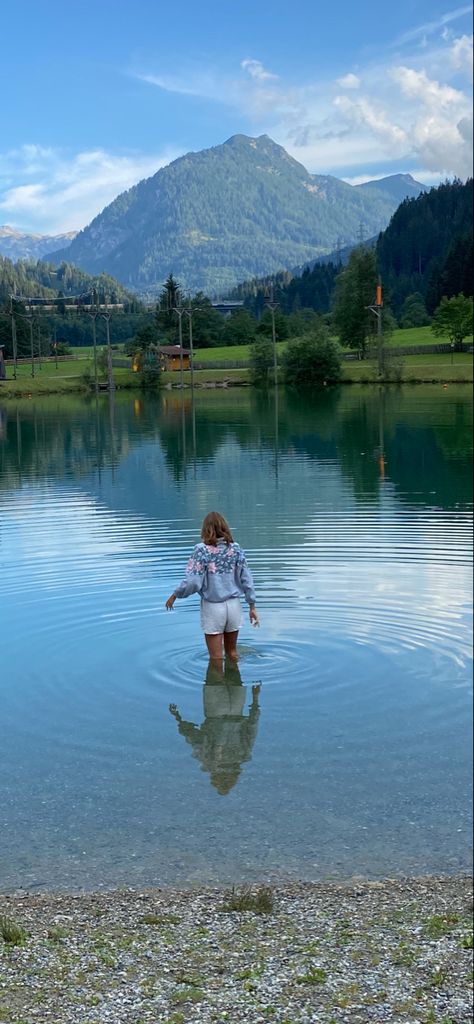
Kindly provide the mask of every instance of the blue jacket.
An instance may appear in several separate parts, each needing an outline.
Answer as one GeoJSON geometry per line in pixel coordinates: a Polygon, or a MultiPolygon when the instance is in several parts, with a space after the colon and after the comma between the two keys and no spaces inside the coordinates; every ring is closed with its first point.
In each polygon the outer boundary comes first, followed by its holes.
{"type": "Polygon", "coordinates": [[[249,605],[253,606],[256,602],[253,579],[245,558],[245,554],[237,543],[228,544],[220,540],[215,548],[200,542],[194,549],[186,567],[186,576],[174,592],[176,598],[185,598],[198,592],[204,600],[216,603],[243,596],[249,605]]]}

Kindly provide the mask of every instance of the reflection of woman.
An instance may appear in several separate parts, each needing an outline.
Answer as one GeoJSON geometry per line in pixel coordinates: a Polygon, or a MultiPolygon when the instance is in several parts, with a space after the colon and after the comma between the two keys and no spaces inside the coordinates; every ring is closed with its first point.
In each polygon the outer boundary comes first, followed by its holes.
{"type": "Polygon", "coordinates": [[[256,736],[260,711],[258,701],[260,684],[252,686],[252,700],[248,717],[244,713],[246,689],[243,685],[237,665],[226,661],[223,671],[218,671],[210,660],[203,690],[204,721],[201,726],[183,720],[175,704],[170,705],[170,711],[177,721],[179,731],[192,747],[193,755],[200,763],[203,771],[209,772],[211,783],[221,795],[227,794],[237,782],[244,762],[250,761],[256,736]]]}
{"type": "Polygon", "coordinates": [[[249,616],[251,624],[258,626],[259,620],[256,608],[253,580],[244,553],[238,544],[234,542],[229,526],[223,516],[216,512],[211,512],[204,519],[201,532],[202,541],[194,549],[187,566],[186,577],[167,600],[166,608],[171,611],[176,600],[198,592],[201,597],[201,622],[210,656],[220,668],[224,648],[226,656],[237,661],[237,641],[242,622],[240,598],[244,596],[249,606],[249,616]]]}

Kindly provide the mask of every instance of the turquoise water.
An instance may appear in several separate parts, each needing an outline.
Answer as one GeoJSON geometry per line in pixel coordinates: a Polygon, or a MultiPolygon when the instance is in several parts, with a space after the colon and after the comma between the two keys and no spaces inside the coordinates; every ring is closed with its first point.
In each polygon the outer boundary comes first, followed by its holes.
{"type": "Polygon", "coordinates": [[[155,399],[125,394],[96,400],[56,398],[0,406],[0,540],[1,656],[0,889],[87,888],[273,879],[395,875],[466,870],[470,864],[471,538],[471,398],[468,389],[431,387],[386,392],[350,387],[312,403],[280,394],[277,402],[246,390],[201,392],[194,401],[173,391],[155,399]],[[163,603],[180,577],[204,515],[212,507],[224,512],[245,549],[256,580],[261,628],[241,630],[239,670],[211,673],[200,632],[198,599],[190,599],[166,614],[163,603]]]}

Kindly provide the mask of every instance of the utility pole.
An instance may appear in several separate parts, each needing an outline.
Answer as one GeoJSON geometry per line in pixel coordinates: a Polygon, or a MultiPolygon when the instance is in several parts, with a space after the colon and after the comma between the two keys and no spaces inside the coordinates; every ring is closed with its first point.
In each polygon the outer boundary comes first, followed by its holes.
{"type": "Polygon", "coordinates": [[[383,325],[382,320],[383,300],[381,279],[380,276],[376,288],[376,295],[375,302],[367,307],[377,318],[377,349],[378,371],[380,376],[383,374],[383,325]]]}
{"type": "Polygon", "coordinates": [[[189,325],[189,334],[190,356],[191,382],[191,388],[194,389],[194,362],[193,339],[193,330],[192,321],[194,309],[189,305],[184,311],[188,317],[189,325]]]}
{"type": "Polygon", "coordinates": [[[110,393],[115,390],[115,385],[113,377],[112,351],[110,337],[110,314],[108,310],[108,306],[107,295],[105,298],[106,312],[102,313],[102,317],[105,321],[106,327],[107,360],[108,380],[108,389],[110,393]]]}
{"type": "Polygon", "coordinates": [[[98,372],[97,349],[96,324],[97,317],[100,316],[97,290],[93,287],[92,291],[84,292],[79,295],[78,300],[79,311],[83,311],[91,318],[92,324],[93,349],[94,367],[94,383],[96,394],[98,391],[98,372]],[[81,303],[83,298],[90,296],[92,300],[90,305],[90,309],[81,310],[81,303]]]}
{"type": "Polygon", "coordinates": [[[30,338],[31,362],[32,367],[31,374],[32,378],[36,377],[35,376],[34,350],[34,346],[33,323],[33,318],[30,314],[29,318],[30,338]]]}
{"type": "Polygon", "coordinates": [[[41,360],[42,356],[42,346],[41,331],[41,327],[39,323],[37,324],[38,346],[38,357],[39,369],[42,370],[42,364],[41,360]]]}
{"type": "Polygon", "coordinates": [[[12,343],[13,365],[13,379],[17,380],[17,361],[18,357],[17,344],[17,338],[15,317],[13,309],[13,298],[14,297],[10,296],[10,305],[11,325],[12,343]]]}
{"type": "Polygon", "coordinates": [[[178,318],[178,333],[180,353],[180,380],[181,388],[185,387],[184,386],[184,368],[183,364],[182,329],[182,317],[186,311],[183,307],[179,306],[175,306],[177,307],[172,307],[173,311],[177,314],[178,318]]]}
{"type": "Polygon", "coordinates": [[[269,300],[265,300],[265,305],[270,309],[272,326],[273,361],[274,381],[276,387],[278,384],[278,373],[277,356],[276,339],[275,316],[275,311],[280,304],[273,299],[273,288],[272,286],[269,300]]]}

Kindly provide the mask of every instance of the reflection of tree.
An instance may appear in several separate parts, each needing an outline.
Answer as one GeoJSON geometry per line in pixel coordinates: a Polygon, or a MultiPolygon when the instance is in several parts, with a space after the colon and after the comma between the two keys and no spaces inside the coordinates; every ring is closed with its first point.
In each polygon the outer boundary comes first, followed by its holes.
{"type": "Polygon", "coordinates": [[[44,398],[3,405],[0,426],[0,488],[17,487],[20,480],[79,479],[123,461],[130,451],[151,439],[163,453],[170,475],[178,481],[186,476],[189,466],[199,467],[211,462],[228,445],[230,474],[234,460],[232,445],[252,456],[257,451],[263,459],[296,455],[312,460],[338,462],[360,500],[377,499],[384,480],[391,483],[402,502],[453,507],[459,502],[470,501],[471,407],[461,390],[360,388],[347,386],[322,392],[313,398],[280,391],[277,407],[273,392],[263,393],[250,389],[198,392],[192,400],[190,393],[167,392],[159,397],[116,393],[112,417],[108,396],[44,398]]]}
{"type": "Polygon", "coordinates": [[[123,410],[120,405],[111,418],[109,396],[78,398],[42,399],[33,402],[11,403],[2,408],[2,420],[3,442],[0,446],[0,488],[17,487],[20,480],[32,482],[59,478],[80,479],[94,471],[120,462],[128,453],[133,445],[143,441],[143,435],[157,432],[156,424],[143,419],[138,430],[135,421],[127,415],[131,403],[128,399],[126,417],[120,414],[123,410]]]}
{"type": "Polygon", "coordinates": [[[244,714],[246,692],[237,665],[226,661],[222,673],[209,663],[203,693],[204,722],[199,726],[184,720],[174,704],[170,705],[170,710],[177,722],[179,731],[192,748],[193,756],[200,762],[202,770],[209,773],[211,783],[221,795],[226,795],[235,785],[240,775],[243,764],[251,760],[253,747],[256,737],[260,711],[258,701],[260,685],[252,686],[252,700],[248,715],[244,714]]]}

